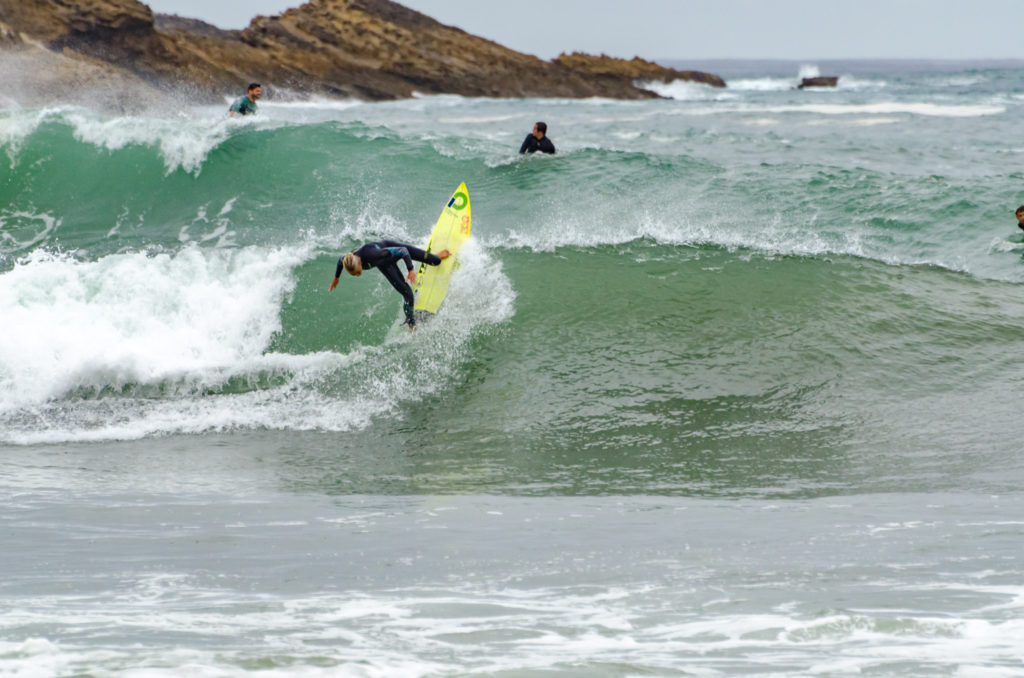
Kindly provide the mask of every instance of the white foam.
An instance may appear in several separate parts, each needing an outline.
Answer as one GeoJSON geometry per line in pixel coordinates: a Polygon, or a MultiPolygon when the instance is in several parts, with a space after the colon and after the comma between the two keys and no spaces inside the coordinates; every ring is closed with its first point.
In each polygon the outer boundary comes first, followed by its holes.
{"type": "Polygon", "coordinates": [[[960,89],[969,88],[987,82],[989,78],[981,74],[962,74],[943,77],[928,78],[928,86],[939,88],[945,87],[955,89],[960,89]]]}
{"type": "Polygon", "coordinates": [[[199,205],[196,216],[189,224],[183,226],[179,229],[178,238],[179,242],[186,243],[190,241],[205,243],[216,239],[216,247],[227,247],[236,245],[234,239],[236,232],[230,229],[231,221],[229,217],[238,196],[234,196],[226,201],[216,216],[212,220],[208,215],[207,205],[199,205]]]}
{"type": "Polygon", "coordinates": [[[799,67],[797,78],[801,80],[804,78],[809,78],[820,77],[821,74],[818,66],[813,64],[804,64],[799,67]]]}
{"type": "Polygon", "coordinates": [[[24,211],[10,211],[6,210],[0,210],[0,254],[25,251],[46,240],[58,229],[63,220],[48,213],[37,214],[24,211]]]}
{"type": "Polygon", "coordinates": [[[756,110],[774,113],[812,113],[822,115],[860,115],[871,114],[882,115],[905,114],[934,117],[966,118],[998,115],[1006,112],[1005,106],[990,104],[959,105],[955,104],[939,104],[927,102],[901,102],[891,101],[865,104],[810,104],[775,106],[768,106],[756,110]]]}
{"type": "Polygon", "coordinates": [[[770,104],[752,103],[748,101],[738,101],[719,105],[711,105],[688,107],[662,112],[671,115],[702,116],[717,116],[734,115],[747,116],[771,114],[812,114],[824,116],[865,116],[869,115],[890,116],[900,114],[926,117],[969,118],[1002,115],[1007,111],[1006,106],[995,102],[972,104],[940,104],[929,102],[901,102],[891,101],[861,104],[835,103],[770,104]]]}
{"type": "Polygon", "coordinates": [[[748,78],[733,80],[729,80],[727,84],[729,88],[736,91],[759,92],[768,92],[792,90],[795,85],[793,79],[783,78],[748,78]]]}
{"type": "Polygon", "coordinates": [[[659,81],[641,81],[637,83],[641,88],[650,90],[664,97],[681,101],[727,100],[735,97],[728,89],[715,88],[706,84],[681,80],[675,80],[667,83],[659,81]]]}
{"type": "Polygon", "coordinates": [[[10,168],[15,169],[17,162],[17,157],[21,144],[47,119],[59,112],[59,109],[48,108],[39,110],[28,111],[17,109],[0,115],[0,145],[4,146],[10,161],[10,168]]]}
{"type": "Polygon", "coordinates": [[[167,119],[134,116],[111,118],[104,118],[90,112],[80,111],[65,113],[64,118],[73,128],[74,137],[80,141],[113,151],[134,145],[151,146],[159,149],[168,174],[178,169],[198,174],[209,152],[229,137],[233,128],[242,125],[254,125],[255,121],[167,119]]]}
{"type": "Polygon", "coordinates": [[[852,91],[875,90],[880,90],[889,88],[889,82],[885,80],[881,80],[861,78],[849,75],[840,75],[836,90],[841,91],[854,90],[852,91]]]}
{"type": "MultiPolygon", "coordinates": [[[[312,97],[308,99],[288,101],[261,101],[259,105],[260,115],[264,113],[273,114],[291,111],[303,112],[316,111],[324,111],[335,112],[346,111],[366,105],[363,101],[351,99],[329,99],[321,97],[312,97]]],[[[233,99],[225,99],[225,108],[233,103],[233,99]]],[[[276,114],[271,117],[280,117],[276,114]]]]}
{"type": "MultiPolygon", "coordinates": [[[[188,245],[176,254],[125,253],[85,262],[41,252],[28,256],[0,278],[0,310],[11,328],[0,336],[0,441],[17,444],[136,439],[152,435],[246,428],[343,431],[366,426],[372,417],[391,410],[397,403],[446,387],[474,331],[512,316],[515,296],[501,266],[471,239],[437,319],[417,330],[415,347],[407,336],[387,348],[357,347],[348,355],[327,351],[296,355],[266,352],[274,335],[281,330],[280,309],[286,297],[294,292],[293,268],[314,254],[306,249],[205,249],[188,245]],[[339,390],[335,385],[342,370],[355,388],[339,390]]],[[[382,294],[382,308],[399,309],[397,295],[382,294]]],[[[388,283],[371,279],[376,289],[388,283]]]]}
{"type": "MultiPolygon", "coordinates": [[[[696,675],[719,675],[742,663],[760,668],[763,675],[791,675],[793,665],[805,666],[810,674],[859,674],[879,671],[894,663],[953,670],[965,677],[1014,675],[1007,663],[1023,640],[1024,625],[1015,620],[995,621],[967,614],[932,616],[918,612],[801,612],[799,604],[773,611],[718,613],[705,607],[672,608],[665,603],[688,599],[675,588],[640,584],[625,589],[590,586],[523,589],[472,585],[337,592],[281,599],[216,588],[198,589],[186,578],[156,575],[119,594],[108,596],[85,615],[66,612],[49,601],[39,601],[32,614],[8,612],[6,624],[49,622],[114,629],[130,623],[132,633],[147,632],[158,638],[188,634],[217,639],[230,646],[219,650],[183,649],[162,643],[113,649],[86,649],[38,638],[18,646],[0,643],[0,666],[20,675],[68,674],[82,665],[127,678],[197,675],[312,676],[319,678],[357,676],[424,676],[468,672],[483,674],[560,672],[571,666],[594,670],[604,666],[633,666],[637,672],[654,673],[683,665],[696,675]],[[253,655],[287,658],[285,666],[255,665],[253,655]],[[260,651],[231,649],[250,644],[260,638],[260,651]],[[125,670],[118,667],[134,665],[150,667],[125,670]]],[[[743,600],[734,600],[728,608],[743,607],[743,600]]],[[[395,567],[407,567],[414,562],[395,561],[395,567]]]]}
{"type": "Polygon", "coordinates": [[[0,276],[0,308],[9,325],[0,336],[0,412],[44,402],[75,389],[97,390],[180,380],[209,388],[242,364],[259,358],[280,326],[278,310],[282,299],[294,286],[289,269],[301,260],[301,252],[255,248],[231,251],[204,250],[190,246],[173,255],[137,253],[111,255],[90,263],[39,251],[19,261],[14,269],[0,276]]]}
{"type": "Polygon", "coordinates": [[[699,216],[681,216],[668,219],[646,211],[627,219],[610,218],[595,223],[590,216],[567,213],[553,214],[547,222],[537,224],[528,233],[513,229],[501,241],[489,244],[550,253],[560,247],[594,247],[625,244],[636,240],[649,239],[669,245],[698,246],[708,245],[730,248],[744,248],[775,254],[813,256],[824,254],[867,256],[861,234],[856,229],[824,234],[804,224],[784,223],[779,219],[764,222],[756,229],[750,229],[748,223],[719,218],[705,211],[699,216]]]}

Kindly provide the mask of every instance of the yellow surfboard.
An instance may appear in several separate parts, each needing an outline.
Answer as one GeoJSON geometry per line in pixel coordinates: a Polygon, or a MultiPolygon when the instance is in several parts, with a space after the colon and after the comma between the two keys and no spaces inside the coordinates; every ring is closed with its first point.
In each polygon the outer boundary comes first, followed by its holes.
{"type": "Polygon", "coordinates": [[[414,306],[415,311],[437,312],[446,295],[452,275],[457,267],[460,250],[471,234],[471,208],[467,187],[463,181],[447,202],[434,228],[426,249],[428,253],[436,253],[448,248],[451,255],[438,266],[420,265],[414,290],[416,300],[414,306]]]}

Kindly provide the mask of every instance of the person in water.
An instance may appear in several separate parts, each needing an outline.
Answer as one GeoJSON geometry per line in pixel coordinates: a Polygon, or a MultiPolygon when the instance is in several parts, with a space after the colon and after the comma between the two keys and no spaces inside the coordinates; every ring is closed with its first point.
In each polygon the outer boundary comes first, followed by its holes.
{"type": "Polygon", "coordinates": [[[255,114],[257,111],[257,100],[261,98],[262,94],[262,86],[258,83],[251,83],[247,89],[247,93],[235,101],[229,108],[229,114],[232,118],[237,113],[243,116],[250,114],[255,114]]]}
{"type": "Polygon", "coordinates": [[[1024,204],[1023,206],[1018,207],[1015,214],[1018,221],[1018,227],[1024,230],[1024,204]]]}
{"type": "Polygon", "coordinates": [[[534,153],[538,151],[549,154],[555,154],[555,148],[550,139],[546,136],[547,126],[545,122],[536,122],[531,133],[527,135],[520,148],[519,153],[534,153]]]}
{"type": "Polygon", "coordinates": [[[403,309],[407,324],[413,329],[416,324],[413,309],[415,298],[410,284],[415,284],[416,276],[412,262],[413,260],[436,266],[451,255],[446,248],[435,255],[415,247],[389,240],[382,240],[365,244],[359,248],[340,257],[337,264],[334,278],[330,284],[329,291],[333,291],[336,287],[343,269],[353,276],[360,276],[364,269],[377,268],[394,288],[404,297],[403,309]],[[404,261],[408,274],[404,280],[396,263],[400,260],[404,261]]]}

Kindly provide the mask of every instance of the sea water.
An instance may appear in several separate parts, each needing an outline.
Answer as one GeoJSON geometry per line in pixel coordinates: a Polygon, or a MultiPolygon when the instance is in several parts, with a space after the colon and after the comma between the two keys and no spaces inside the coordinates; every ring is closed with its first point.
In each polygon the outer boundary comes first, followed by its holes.
{"type": "Polygon", "coordinates": [[[1024,416],[1024,244],[1012,213],[1024,200],[1024,71],[1019,63],[857,62],[825,64],[722,62],[703,66],[725,77],[730,87],[650,83],[665,99],[643,101],[421,97],[390,103],[264,100],[256,117],[226,120],[226,104],[117,115],[96,107],[4,108],[0,122],[0,676],[166,677],[899,676],[1024,676],[1024,416]],[[462,180],[472,199],[473,233],[438,318],[408,336],[385,339],[400,314],[400,297],[373,270],[327,291],[338,255],[372,239],[389,238],[424,245],[445,200],[462,180]],[[519,157],[515,151],[536,120],[547,121],[557,155],[519,157]],[[800,75],[840,75],[836,89],[796,90],[800,75]]]}

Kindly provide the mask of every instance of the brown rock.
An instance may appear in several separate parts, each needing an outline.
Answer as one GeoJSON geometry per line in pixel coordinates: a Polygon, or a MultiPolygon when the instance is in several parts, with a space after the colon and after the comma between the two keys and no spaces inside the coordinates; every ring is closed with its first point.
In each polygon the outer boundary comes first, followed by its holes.
{"type": "Polygon", "coordinates": [[[122,43],[143,38],[151,38],[154,34],[152,12],[148,7],[135,0],[0,0],[0,16],[19,31],[57,50],[77,44],[92,47],[100,47],[105,43],[122,43]]]}
{"type": "MultiPolygon", "coordinates": [[[[637,58],[630,61],[572,53],[547,62],[436,21],[390,0],[313,0],[275,17],[257,16],[244,31],[224,31],[203,22],[174,16],[155,16],[147,6],[136,0],[0,0],[0,16],[10,27],[10,35],[26,37],[70,59],[105,65],[112,74],[122,73],[199,100],[214,101],[236,93],[250,81],[263,82],[269,91],[287,89],[297,94],[323,94],[373,100],[403,98],[416,92],[498,97],[603,97],[633,99],[658,96],[634,84],[640,80],[691,80],[724,87],[721,79],[709,74],[668,69],[637,58]]],[[[14,44],[13,38],[4,39],[0,30],[0,46],[14,44]]]]}
{"type": "Polygon", "coordinates": [[[699,82],[715,87],[726,87],[726,83],[719,76],[698,71],[681,71],[667,67],[636,57],[631,60],[618,59],[605,55],[595,56],[577,52],[570,54],[562,54],[553,61],[576,72],[595,76],[620,78],[632,81],[654,81],[669,82],[677,80],[699,82]]]}
{"type": "Polygon", "coordinates": [[[8,25],[6,23],[0,22],[0,48],[13,46],[22,44],[22,40],[20,34],[8,25]]]}
{"type": "Polygon", "coordinates": [[[801,89],[808,87],[836,87],[838,82],[838,76],[818,76],[816,77],[809,77],[803,78],[798,88],[801,89]]]}

